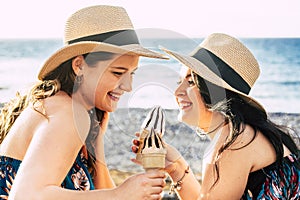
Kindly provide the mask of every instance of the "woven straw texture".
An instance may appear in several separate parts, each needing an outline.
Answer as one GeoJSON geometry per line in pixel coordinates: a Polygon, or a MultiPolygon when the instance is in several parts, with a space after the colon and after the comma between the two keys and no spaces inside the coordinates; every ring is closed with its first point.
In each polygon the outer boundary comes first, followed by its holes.
{"type": "Polygon", "coordinates": [[[76,42],[72,44],[68,44],[69,41],[95,35],[108,33],[116,31],[133,30],[133,26],[129,17],[125,9],[121,7],[101,5],[97,6],[93,6],[81,9],[69,17],[66,23],[65,28],[64,43],[66,44],[62,48],[56,51],[53,55],[48,58],[42,67],[38,75],[38,79],[41,80],[50,72],[66,61],[76,56],[92,52],[99,51],[109,52],[122,55],[124,54],[141,56],[153,58],[168,59],[167,57],[159,53],[147,49],[138,44],[131,44],[119,46],[103,42],[91,41],[86,41],[76,42]]]}
{"type": "Polygon", "coordinates": [[[249,85],[252,89],[252,87],[259,76],[260,72],[259,66],[257,61],[254,57],[252,53],[240,42],[236,39],[228,35],[220,33],[214,33],[206,38],[190,55],[190,56],[181,54],[167,49],[162,47],[161,49],[192,70],[209,82],[237,93],[243,98],[251,104],[263,111],[266,112],[263,106],[253,98],[249,96],[249,95],[237,90],[231,86],[221,78],[213,72],[206,66],[201,62],[191,56],[195,54],[200,48],[204,48],[210,51],[221,59],[240,75],[249,85]]]}

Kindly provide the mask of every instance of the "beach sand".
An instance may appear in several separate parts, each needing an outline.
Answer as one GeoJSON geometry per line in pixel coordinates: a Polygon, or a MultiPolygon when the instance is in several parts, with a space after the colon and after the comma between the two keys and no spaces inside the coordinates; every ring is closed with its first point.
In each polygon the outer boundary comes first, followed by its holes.
{"type": "MultiPolygon", "coordinates": [[[[143,172],[143,168],[131,162],[129,158],[134,158],[135,154],[130,151],[132,141],[135,137],[135,132],[138,132],[141,125],[147,114],[150,109],[132,108],[120,109],[110,115],[110,120],[105,138],[106,159],[113,178],[117,185],[123,182],[127,177],[139,172],[143,172]]],[[[187,161],[200,183],[201,181],[201,161],[205,149],[209,143],[209,141],[206,137],[202,138],[196,135],[193,128],[177,121],[178,110],[171,110],[165,109],[166,119],[166,131],[163,137],[165,141],[176,147],[187,161]]],[[[300,114],[278,113],[268,113],[270,119],[275,123],[293,128],[296,132],[300,133],[300,114]]],[[[171,183],[169,178],[167,178],[167,186],[166,186],[163,199],[177,199],[177,197],[173,195],[168,195],[169,184],[171,183]]]]}

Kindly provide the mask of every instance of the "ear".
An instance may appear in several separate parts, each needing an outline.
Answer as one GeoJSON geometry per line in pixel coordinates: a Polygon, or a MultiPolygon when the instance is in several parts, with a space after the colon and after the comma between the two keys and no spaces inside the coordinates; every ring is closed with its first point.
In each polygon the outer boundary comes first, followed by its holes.
{"type": "Polygon", "coordinates": [[[76,56],[72,61],[72,68],[77,76],[81,75],[83,67],[84,62],[84,58],[81,54],[80,56],[76,56]]]}

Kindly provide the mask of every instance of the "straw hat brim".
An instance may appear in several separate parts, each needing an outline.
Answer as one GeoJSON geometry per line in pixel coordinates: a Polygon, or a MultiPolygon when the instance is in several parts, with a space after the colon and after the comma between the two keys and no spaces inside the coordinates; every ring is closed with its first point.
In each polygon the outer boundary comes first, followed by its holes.
{"type": "Polygon", "coordinates": [[[122,55],[135,55],[145,57],[163,59],[169,59],[162,54],[155,52],[145,48],[138,44],[133,44],[118,46],[106,43],[100,42],[87,41],[83,41],[68,45],[60,49],[47,59],[40,71],[38,75],[38,79],[41,80],[50,72],[56,68],[61,64],[66,61],[76,56],[93,52],[101,51],[105,52],[109,52],[122,55]]]}
{"type": "Polygon", "coordinates": [[[266,112],[263,106],[253,98],[248,95],[241,92],[237,90],[232,87],[217,75],[201,62],[198,60],[190,56],[181,54],[167,49],[163,47],[160,47],[161,51],[162,50],[180,62],[184,65],[188,67],[193,71],[195,72],[204,79],[216,85],[224,88],[234,92],[238,94],[245,100],[252,105],[266,113],[266,112]]]}

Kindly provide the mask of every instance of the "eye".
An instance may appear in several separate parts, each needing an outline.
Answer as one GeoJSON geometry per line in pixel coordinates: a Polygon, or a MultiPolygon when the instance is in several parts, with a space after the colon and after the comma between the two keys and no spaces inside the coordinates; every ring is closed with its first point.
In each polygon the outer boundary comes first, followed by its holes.
{"type": "Polygon", "coordinates": [[[134,69],[133,69],[131,73],[130,72],[131,76],[134,76],[136,74],[136,70],[139,68],[137,67],[134,69]]]}
{"type": "Polygon", "coordinates": [[[112,73],[115,75],[120,76],[124,74],[124,72],[113,71],[112,73]]]}
{"type": "Polygon", "coordinates": [[[134,70],[132,73],[131,71],[131,74],[132,76],[136,74],[134,70]]]}
{"type": "Polygon", "coordinates": [[[192,77],[191,77],[187,79],[187,81],[189,85],[190,86],[194,86],[195,84],[194,79],[193,81],[192,77]]]}
{"type": "Polygon", "coordinates": [[[190,80],[188,82],[189,85],[195,85],[194,81],[190,80]]]}

